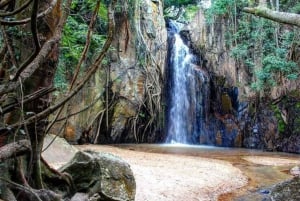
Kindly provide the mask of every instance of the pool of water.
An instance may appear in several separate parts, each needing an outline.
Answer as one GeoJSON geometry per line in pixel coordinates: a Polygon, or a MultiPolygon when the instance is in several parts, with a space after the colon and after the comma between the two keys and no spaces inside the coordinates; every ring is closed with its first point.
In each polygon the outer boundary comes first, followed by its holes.
{"type": "Polygon", "coordinates": [[[218,199],[223,201],[228,200],[241,200],[246,201],[263,200],[264,189],[267,189],[271,186],[293,177],[290,173],[290,169],[300,164],[300,155],[280,152],[268,152],[252,149],[228,148],[199,145],[173,144],[123,144],[119,145],[113,145],[119,148],[145,152],[158,153],[173,154],[208,158],[222,160],[229,162],[234,166],[240,169],[248,178],[248,185],[234,192],[223,195],[218,199]],[[261,192],[261,194],[254,192],[261,192]]]}

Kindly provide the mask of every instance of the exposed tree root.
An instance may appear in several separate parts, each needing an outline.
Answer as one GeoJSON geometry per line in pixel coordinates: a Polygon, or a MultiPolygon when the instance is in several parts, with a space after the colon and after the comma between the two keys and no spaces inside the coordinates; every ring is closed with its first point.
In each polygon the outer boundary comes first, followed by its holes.
{"type": "Polygon", "coordinates": [[[30,142],[27,140],[21,140],[19,141],[4,145],[5,146],[0,147],[0,162],[13,157],[23,155],[26,153],[30,153],[29,152],[31,149],[30,142]]]}

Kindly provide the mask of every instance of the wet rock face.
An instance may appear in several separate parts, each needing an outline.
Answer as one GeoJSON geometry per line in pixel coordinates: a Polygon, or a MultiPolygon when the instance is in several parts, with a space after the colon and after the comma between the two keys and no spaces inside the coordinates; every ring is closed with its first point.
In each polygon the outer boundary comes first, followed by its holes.
{"type": "Polygon", "coordinates": [[[78,151],[73,159],[60,169],[60,171],[65,172],[71,175],[75,184],[76,192],[83,192],[90,196],[95,196],[96,193],[101,199],[99,200],[124,201],[134,201],[135,195],[136,185],[134,177],[129,165],[121,159],[111,154],[99,153],[91,151],[78,151]]]}
{"type": "Polygon", "coordinates": [[[300,153],[300,137],[299,135],[295,135],[288,138],[283,139],[283,140],[280,151],[287,152],[296,153],[300,153]]]}
{"type": "Polygon", "coordinates": [[[249,148],[262,149],[270,151],[274,151],[277,150],[278,146],[279,133],[277,123],[278,125],[278,120],[276,119],[275,114],[267,105],[262,105],[256,109],[254,105],[249,105],[247,119],[243,119],[246,123],[245,122],[244,138],[243,143],[244,147],[249,148]]]}
{"type": "Polygon", "coordinates": [[[298,101],[288,95],[284,98],[279,101],[280,102],[276,102],[269,100],[261,101],[256,109],[254,104],[249,104],[247,109],[246,114],[240,121],[245,123],[243,142],[244,147],[248,148],[252,148],[263,149],[270,151],[279,151],[296,153],[300,153],[300,121],[299,117],[300,113],[300,105],[298,101]]]}
{"type": "Polygon", "coordinates": [[[279,113],[278,118],[282,119],[281,120],[279,124],[284,126],[283,129],[283,134],[281,137],[280,151],[298,153],[300,153],[300,104],[299,97],[294,97],[294,94],[290,94],[278,104],[279,113]]]}
{"type": "Polygon", "coordinates": [[[208,120],[206,122],[206,133],[200,135],[200,144],[207,144],[226,147],[242,147],[242,137],[241,126],[239,120],[240,120],[238,112],[240,105],[238,101],[238,97],[239,93],[238,88],[234,87],[229,87],[225,86],[225,77],[215,76],[211,76],[210,97],[210,107],[207,111],[208,120]]]}

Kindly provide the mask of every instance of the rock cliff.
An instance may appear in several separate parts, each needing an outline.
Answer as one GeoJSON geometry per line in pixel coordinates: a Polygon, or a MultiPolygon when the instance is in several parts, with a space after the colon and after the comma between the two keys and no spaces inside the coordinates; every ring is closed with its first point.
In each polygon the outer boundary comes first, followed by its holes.
{"type": "MultiPolygon", "coordinates": [[[[279,85],[271,88],[269,93],[262,92],[258,93],[251,89],[250,84],[255,81],[255,77],[243,63],[238,61],[231,57],[230,52],[233,46],[226,42],[226,36],[230,22],[230,20],[224,16],[216,18],[214,23],[210,24],[206,22],[204,11],[200,9],[192,22],[184,28],[190,33],[193,46],[201,51],[204,56],[207,60],[207,68],[211,77],[211,108],[210,121],[209,125],[214,124],[211,128],[209,136],[213,136],[216,145],[225,146],[241,146],[249,148],[256,148],[270,150],[275,150],[300,153],[300,149],[296,142],[300,140],[298,129],[300,125],[295,114],[298,109],[292,110],[291,107],[296,108],[299,103],[299,79],[294,81],[282,79],[279,85]]],[[[206,143],[205,137],[202,141],[206,143]]],[[[259,63],[259,61],[254,61],[254,63],[259,63]]]]}
{"type": "MultiPolygon", "coordinates": [[[[94,143],[119,143],[152,142],[162,140],[160,136],[160,130],[163,126],[162,90],[163,86],[163,76],[167,49],[166,48],[167,35],[163,13],[163,6],[161,0],[143,0],[129,1],[118,1],[115,12],[115,18],[116,28],[113,43],[107,55],[105,62],[86,88],[83,90],[70,107],[71,113],[78,111],[79,106],[83,108],[90,105],[90,108],[76,116],[69,118],[69,124],[65,133],[65,137],[70,141],[76,142],[83,133],[88,134],[94,143]]],[[[83,139],[82,142],[89,141],[83,139]]]]}

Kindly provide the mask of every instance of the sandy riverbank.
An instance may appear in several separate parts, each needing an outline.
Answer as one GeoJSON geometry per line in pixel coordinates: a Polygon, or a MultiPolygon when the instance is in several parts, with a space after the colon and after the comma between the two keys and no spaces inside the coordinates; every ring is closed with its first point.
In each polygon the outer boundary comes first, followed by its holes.
{"type": "Polygon", "coordinates": [[[238,168],[233,167],[230,163],[224,161],[205,158],[188,156],[141,152],[122,149],[114,147],[105,146],[85,145],[78,148],[112,153],[121,157],[129,163],[133,171],[137,185],[136,201],[210,201],[217,200],[218,195],[229,192],[246,185],[247,179],[238,168]]]}

